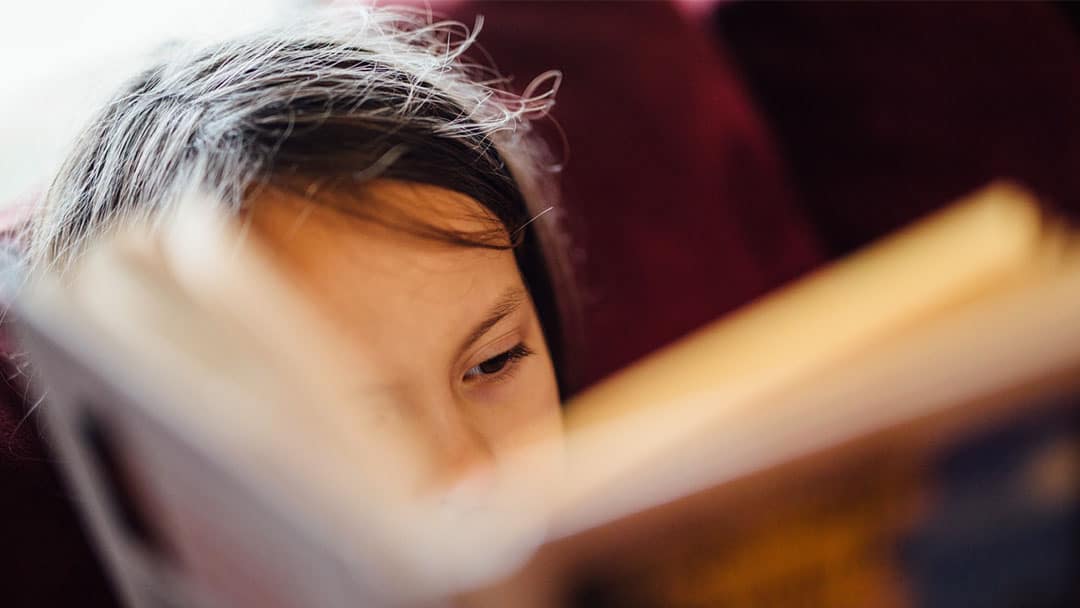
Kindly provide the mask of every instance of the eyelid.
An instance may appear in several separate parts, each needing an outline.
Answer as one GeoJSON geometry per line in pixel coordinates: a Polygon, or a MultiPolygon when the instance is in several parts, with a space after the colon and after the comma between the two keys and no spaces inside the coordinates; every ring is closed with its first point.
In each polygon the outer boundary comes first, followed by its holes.
{"type": "Polygon", "coordinates": [[[481,347],[477,348],[467,360],[470,364],[466,365],[466,369],[471,369],[477,365],[503,353],[524,341],[525,337],[520,327],[515,327],[500,334],[496,337],[484,343],[481,347]]]}
{"type": "Polygon", "coordinates": [[[515,345],[492,356],[484,359],[475,365],[468,368],[462,375],[463,380],[468,383],[479,382],[495,382],[504,380],[510,377],[521,360],[536,353],[522,342],[518,341],[515,345]],[[484,373],[480,368],[486,363],[503,357],[507,357],[501,368],[491,373],[484,373]],[[474,371],[478,372],[470,375],[474,371]]]}
{"type": "Polygon", "coordinates": [[[505,379],[513,372],[522,357],[509,362],[505,369],[498,373],[490,375],[479,374],[471,376],[467,375],[477,367],[487,361],[503,354],[517,346],[523,346],[529,350],[528,355],[535,353],[524,344],[534,332],[528,316],[522,316],[522,307],[502,319],[488,331],[488,335],[494,334],[493,338],[485,340],[479,348],[472,349],[471,353],[457,369],[458,371],[455,382],[465,382],[474,384],[505,379]],[[505,332],[493,329],[500,326],[506,327],[505,332]]]}
{"type": "Polygon", "coordinates": [[[491,332],[494,328],[503,324],[509,319],[519,318],[524,308],[523,304],[528,301],[528,295],[523,289],[511,288],[504,293],[488,317],[466,339],[460,350],[463,352],[469,349],[491,332]]]}

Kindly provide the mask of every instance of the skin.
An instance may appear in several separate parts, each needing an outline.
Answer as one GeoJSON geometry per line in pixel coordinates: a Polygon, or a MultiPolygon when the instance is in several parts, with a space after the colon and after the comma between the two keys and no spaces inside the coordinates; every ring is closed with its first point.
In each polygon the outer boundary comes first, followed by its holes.
{"type": "Polygon", "coordinates": [[[285,190],[266,189],[251,200],[245,218],[277,258],[278,265],[309,295],[319,311],[351,345],[364,352],[371,388],[391,398],[398,419],[423,446],[421,462],[398,475],[409,477],[413,495],[490,511],[487,534],[518,538],[534,547],[542,534],[551,487],[561,470],[561,412],[553,364],[536,314],[511,251],[470,247],[418,235],[399,226],[428,226],[508,243],[509,235],[475,199],[434,186],[391,180],[376,180],[349,194],[318,193],[318,201],[285,190]],[[506,521],[506,535],[491,531],[496,521],[506,521]]]}

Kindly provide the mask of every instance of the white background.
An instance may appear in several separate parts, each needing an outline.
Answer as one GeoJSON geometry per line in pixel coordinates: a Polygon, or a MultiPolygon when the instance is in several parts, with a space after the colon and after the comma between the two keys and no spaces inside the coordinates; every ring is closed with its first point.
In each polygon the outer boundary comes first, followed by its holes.
{"type": "Polygon", "coordinates": [[[40,0],[4,3],[0,9],[0,207],[25,200],[43,188],[80,128],[113,90],[143,64],[147,53],[170,39],[214,36],[253,28],[309,3],[302,0],[186,0],[171,2],[148,0],[40,0]]]}

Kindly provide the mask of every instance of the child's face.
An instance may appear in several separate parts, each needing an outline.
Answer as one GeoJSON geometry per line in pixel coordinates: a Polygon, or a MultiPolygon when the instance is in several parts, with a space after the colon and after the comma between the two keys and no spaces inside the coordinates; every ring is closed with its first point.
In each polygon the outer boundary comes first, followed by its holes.
{"type": "MultiPolygon", "coordinates": [[[[483,502],[487,493],[515,495],[508,504],[541,506],[561,463],[561,415],[554,370],[535,309],[520,276],[512,251],[463,246],[413,234],[403,229],[363,219],[296,195],[275,191],[262,194],[251,204],[251,226],[264,236],[285,266],[356,348],[365,350],[376,389],[390,396],[413,431],[420,434],[429,454],[416,483],[418,494],[454,496],[463,493],[483,502]]],[[[392,223],[404,214],[419,224],[471,233],[488,233],[496,224],[476,200],[441,188],[399,181],[381,180],[365,185],[355,204],[367,205],[365,212],[380,214],[392,223]]]]}

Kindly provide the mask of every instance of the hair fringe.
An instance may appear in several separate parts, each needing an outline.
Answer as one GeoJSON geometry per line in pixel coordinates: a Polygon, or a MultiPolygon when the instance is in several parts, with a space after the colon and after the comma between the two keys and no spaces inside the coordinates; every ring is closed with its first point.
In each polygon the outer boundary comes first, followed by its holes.
{"type": "MultiPolygon", "coordinates": [[[[272,107],[288,108],[312,86],[328,97],[369,99],[391,84],[380,80],[378,71],[357,79],[355,62],[374,59],[390,71],[409,75],[407,93],[400,102],[365,112],[390,123],[405,116],[414,121],[435,94],[446,94],[464,110],[458,118],[431,124],[434,133],[450,138],[487,141],[496,146],[517,180],[545,199],[533,205],[534,211],[554,205],[554,189],[537,187],[554,167],[544,146],[531,137],[529,123],[549,116],[562,77],[558,71],[545,72],[532,81],[521,96],[510,92],[509,81],[491,65],[468,59],[484,23],[479,16],[471,29],[457,21],[435,20],[429,9],[352,5],[318,10],[308,17],[226,41],[164,44],[155,55],[156,64],[128,83],[126,90],[112,99],[79,138],[46,194],[44,205],[21,234],[30,272],[67,269],[90,239],[121,219],[148,220],[165,212],[193,189],[234,209],[241,207],[244,193],[270,165],[276,151],[245,149],[244,142],[232,141],[238,126],[264,115],[280,121],[272,107]],[[296,83],[282,82],[278,64],[265,58],[286,56],[298,41],[315,41],[321,46],[290,64],[291,77],[306,76],[296,83]],[[151,105],[165,105],[173,121],[140,122],[151,105]],[[154,154],[129,154],[133,150],[158,146],[154,154]]],[[[321,115],[287,115],[284,137],[306,128],[316,128],[331,112],[321,115]]]]}
{"type": "MultiPolygon", "coordinates": [[[[242,208],[254,189],[267,185],[284,143],[319,129],[329,121],[354,116],[393,136],[405,123],[457,144],[500,166],[478,166],[476,171],[507,172],[525,203],[525,215],[547,265],[548,280],[565,289],[553,296],[561,332],[575,343],[582,333],[571,262],[553,175],[567,158],[565,137],[553,120],[563,145],[562,156],[556,159],[532,127],[537,120],[549,119],[563,75],[553,69],[534,78],[519,96],[511,91],[510,79],[500,74],[476,39],[485,23],[479,16],[471,28],[457,21],[436,20],[430,10],[352,4],[319,9],[305,17],[226,40],[165,44],[154,54],[152,64],[107,103],[77,139],[50,186],[42,204],[18,237],[27,276],[42,272],[65,273],[95,238],[128,220],[159,227],[182,201],[193,195],[214,200],[233,212],[242,208]]],[[[366,177],[395,157],[391,145],[370,159],[370,173],[359,167],[349,173],[366,177]]]]}

